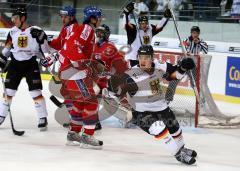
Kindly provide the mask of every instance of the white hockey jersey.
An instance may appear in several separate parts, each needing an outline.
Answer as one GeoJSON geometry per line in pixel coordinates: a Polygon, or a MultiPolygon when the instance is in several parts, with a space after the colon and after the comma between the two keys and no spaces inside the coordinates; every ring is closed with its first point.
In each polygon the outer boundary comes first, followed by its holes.
{"type": "Polygon", "coordinates": [[[160,64],[156,67],[159,69],[154,69],[154,72],[151,74],[148,73],[139,68],[139,66],[135,66],[125,73],[132,78],[137,85],[138,87],[138,91],[133,95],[131,95],[127,93],[128,101],[132,108],[137,111],[141,112],[148,111],[161,111],[167,108],[168,106],[165,100],[165,91],[166,87],[164,87],[163,82],[163,76],[165,73],[167,69],[167,65],[165,62],[164,64],[160,64]]]}
{"type": "Polygon", "coordinates": [[[124,21],[125,28],[127,33],[128,43],[128,44],[130,47],[130,49],[128,53],[126,53],[125,58],[125,60],[136,60],[137,58],[137,52],[141,45],[151,45],[153,36],[154,36],[160,32],[161,32],[163,28],[164,28],[168,21],[168,19],[163,17],[157,25],[149,24],[147,31],[143,31],[143,30],[136,28],[140,26],[138,26],[131,24],[133,27],[134,28],[129,27],[128,23],[130,19],[131,18],[127,17],[124,15],[126,22],[124,21]],[[156,28],[159,27],[158,29],[156,28]]]}
{"type": "MultiPolygon", "coordinates": [[[[12,44],[11,52],[14,58],[18,61],[23,61],[31,59],[33,56],[37,56],[41,55],[40,51],[40,47],[38,42],[37,42],[35,38],[32,38],[32,36],[30,33],[31,28],[37,26],[33,26],[29,27],[24,30],[22,30],[15,26],[16,27],[11,28],[8,35],[7,39],[6,44],[8,43],[12,44]]],[[[47,46],[48,46],[46,41],[46,43],[43,44],[47,46]]],[[[44,53],[46,49],[48,49],[49,48],[44,48],[44,53]]],[[[37,28],[40,29],[38,26],[37,28]]]]}

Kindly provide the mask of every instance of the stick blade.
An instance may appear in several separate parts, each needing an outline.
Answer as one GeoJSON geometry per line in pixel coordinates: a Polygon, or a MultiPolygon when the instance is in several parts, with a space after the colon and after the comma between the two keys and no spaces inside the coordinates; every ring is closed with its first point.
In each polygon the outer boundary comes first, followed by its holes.
{"type": "Polygon", "coordinates": [[[25,131],[21,131],[13,130],[14,135],[21,136],[25,133],[25,131]]]}

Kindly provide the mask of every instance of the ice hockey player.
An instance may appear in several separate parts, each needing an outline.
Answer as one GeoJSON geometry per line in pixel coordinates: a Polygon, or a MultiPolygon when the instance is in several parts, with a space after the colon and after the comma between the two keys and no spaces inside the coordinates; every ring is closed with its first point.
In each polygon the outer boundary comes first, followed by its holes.
{"type": "Polygon", "coordinates": [[[17,90],[22,78],[25,77],[28,85],[30,95],[33,99],[38,118],[38,127],[41,130],[46,130],[48,124],[47,119],[47,113],[45,100],[41,93],[42,88],[42,84],[39,67],[36,58],[42,54],[39,52],[49,52],[49,47],[47,41],[47,36],[41,28],[34,26],[28,26],[27,21],[27,12],[25,8],[17,8],[12,15],[12,20],[15,26],[11,28],[9,33],[7,37],[6,43],[1,55],[0,62],[0,66],[2,70],[6,68],[7,74],[5,82],[6,92],[3,96],[7,96],[8,102],[4,99],[0,104],[0,124],[2,124],[4,120],[7,115],[8,111],[7,103],[11,104],[13,98],[17,90]],[[8,57],[11,57],[11,60],[8,66],[6,67],[8,57]],[[41,34],[39,36],[35,31],[36,29],[41,30],[41,34]]]}
{"type": "Polygon", "coordinates": [[[54,40],[49,41],[49,45],[53,48],[57,50],[61,50],[65,42],[72,34],[72,33],[76,32],[76,30],[78,27],[78,23],[76,19],[76,9],[70,6],[65,6],[60,10],[59,14],[61,18],[63,26],[57,38],[53,39],[54,40]]]}
{"type": "Polygon", "coordinates": [[[178,122],[174,114],[165,101],[164,89],[163,82],[164,77],[168,80],[177,79],[181,79],[186,72],[194,67],[194,61],[190,58],[185,58],[179,66],[174,66],[168,63],[161,63],[154,61],[153,56],[154,52],[151,45],[144,45],[139,48],[138,53],[138,58],[139,64],[133,67],[125,73],[125,75],[117,79],[122,80],[118,87],[119,88],[115,88],[116,95],[121,98],[123,95],[127,94],[129,102],[133,110],[133,122],[137,125],[143,130],[149,134],[154,136],[158,140],[174,155],[177,160],[183,163],[190,165],[196,162],[195,158],[198,154],[193,150],[185,148],[185,145],[182,134],[182,131],[178,122]]]}
{"type": "Polygon", "coordinates": [[[141,45],[151,45],[152,40],[153,36],[157,35],[158,33],[162,31],[165,26],[170,18],[172,17],[171,13],[169,9],[166,9],[164,13],[164,17],[160,20],[158,24],[154,25],[153,24],[149,24],[149,21],[147,16],[139,16],[138,21],[138,26],[130,22],[130,14],[133,12],[134,8],[134,4],[135,3],[131,2],[124,9],[124,16],[123,20],[127,34],[128,44],[130,48],[129,52],[125,55],[125,59],[130,61],[131,60],[136,60],[137,56],[137,51],[141,45]]]}
{"type": "MultiPolygon", "coordinates": [[[[109,37],[111,33],[110,29],[107,25],[103,24],[101,26],[97,27],[96,32],[96,45],[94,51],[95,58],[102,63],[105,67],[105,71],[115,75],[119,75],[125,72],[128,68],[127,63],[124,59],[124,56],[119,53],[117,49],[113,43],[109,41],[109,37]]],[[[103,89],[108,87],[108,76],[104,75],[106,76],[103,76],[97,80],[97,83],[100,89],[101,90],[99,94],[101,94],[103,89]]],[[[95,126],[99,128],[100,130],[101,126],[100,122],[95,126]]]]}
{"type": "Polygon", "coordinates": [[[84,9],[84,21],[74,33],[72,31],[72,34],[66,42],[63,48],[59,53],[60,54],[59,58],[60,66],[59,76],[61,80],[62,84],[61,93],[65,100],[69,100],[73,102],[73,108],[70,112],[71,121],[69,131],[67,135],[68,145],[76,142],[84,146],[97,147],[101,147],[103,144],[103,142],[94,138],[94,131],[97,120],[98,101],[95,93],[93,87],[93,83],[92,72],[93,74],[92,60],[94,59],[93,52],[95,41],[94,29],[99,26],[100,26],[102,18],[102,10],[94,6],[89,6],[84,9]]]}

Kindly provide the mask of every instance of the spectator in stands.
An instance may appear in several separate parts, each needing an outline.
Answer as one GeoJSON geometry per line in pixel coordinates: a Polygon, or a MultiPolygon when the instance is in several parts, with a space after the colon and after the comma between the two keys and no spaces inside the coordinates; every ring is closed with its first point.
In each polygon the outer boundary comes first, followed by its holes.
{"type": "Polygon", "coordinates": [[[193,20],[194,15],[193,14],[193,4],[191,0],[183,0],[181,4],[179,12],[180,20],[186,21],[193,20]]]}
{"type": "Polygon", "coordinates": [[[149,13],[149,9],[147,5],[142,1],[144,0],[136,0],[134,5],[135,11],[136,14],[141,16],[142,15],[148,15],[149,13]]]}

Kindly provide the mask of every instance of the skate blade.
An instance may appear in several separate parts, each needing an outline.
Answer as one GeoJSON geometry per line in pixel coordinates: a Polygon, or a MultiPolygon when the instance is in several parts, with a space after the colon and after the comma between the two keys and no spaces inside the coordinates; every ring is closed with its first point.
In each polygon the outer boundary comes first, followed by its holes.
{"type": "Polygon", "coordinates": [[[41,129],[40,127],[40,132],[48,131],[46,130],[49,128],[46,127],[42,127],[41,129]]]}
{"type": "Polygon", "coordinates": [[[75,141],[67,141],[66,145],[69,146],[79,146],[81,144],[79,142],[75,141]]]}
{"type": "Polygon", "coordinates": [[[87,149],[100,150],[101,150],[103,146],[95,146],[88,144],[80,143],[80,148],[87,149]]]}

